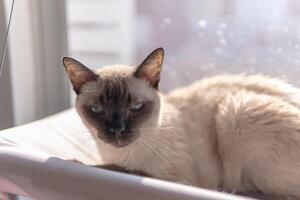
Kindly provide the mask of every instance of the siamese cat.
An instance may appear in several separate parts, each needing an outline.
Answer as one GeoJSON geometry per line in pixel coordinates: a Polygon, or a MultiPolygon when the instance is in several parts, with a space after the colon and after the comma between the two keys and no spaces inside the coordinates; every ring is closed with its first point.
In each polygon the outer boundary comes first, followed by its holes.
{"type": "Polygon", "coordinates": [[[161,47],[153,51],[138,67],[131,67],[118,65],[104,67],[94,72],[73,58],[65,57],[63,63],[69,78],[77,95],[76,102],[76,109],[82,120],[93,136],[98,146],[99,152],[104,162],[131,171],[140,171],[156,178],[177,182],[210,189],[222,189],[226,191],[240,193],[260,193],[272,196],[272,199],[300,199],[300,90],[280,80],[257,75],[246,76],[244,75],[218,76],[197,81],[190,85],[173,91],[166,95],[159,93],[159,82],[163,62],[164,52],[161,47]]]}

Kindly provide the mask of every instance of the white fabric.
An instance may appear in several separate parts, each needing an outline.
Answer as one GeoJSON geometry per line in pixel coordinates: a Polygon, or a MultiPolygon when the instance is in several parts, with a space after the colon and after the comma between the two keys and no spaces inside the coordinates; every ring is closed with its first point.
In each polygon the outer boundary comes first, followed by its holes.
{"type": "Polygon", "coordinates": [[[133,200],[147,199],[151,200],[180,199],[230,200],[247,199],[234,196],[182,185],[153,179],[124,174],[86,166],[79,164],[63,160],[64,159],[76,159],[87,164],[101,163],[96,147],[87,130],[83,125],[73,109],[23,126],[10,129],[0,132],[0,191],[9,192],[42,200],[94,200],[99,199],[112,200],[116,199],[133,200]]]}

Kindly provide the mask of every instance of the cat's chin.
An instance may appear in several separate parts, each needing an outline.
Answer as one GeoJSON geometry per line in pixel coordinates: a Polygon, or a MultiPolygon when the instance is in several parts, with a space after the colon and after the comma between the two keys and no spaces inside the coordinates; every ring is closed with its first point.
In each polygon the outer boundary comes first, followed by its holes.
{"type": "Polygon", "coordinates": [[[128,146],[134,142],[137,138],[135,138],[128,140],[120,140],[118,141],[114,139],[115,140],[108,139],[110,140],[106,139],[105,139],[98,137],[98,141],[99,140],[104,143],[113,147],[118,148],[123,148],[128,146]]]}
{"type": "Polygon", "coordinates": [[[114,147],[119,148],[123,148],[131,144],[133,142],[129,142],[125,143],[108,143],[114,147]]]}

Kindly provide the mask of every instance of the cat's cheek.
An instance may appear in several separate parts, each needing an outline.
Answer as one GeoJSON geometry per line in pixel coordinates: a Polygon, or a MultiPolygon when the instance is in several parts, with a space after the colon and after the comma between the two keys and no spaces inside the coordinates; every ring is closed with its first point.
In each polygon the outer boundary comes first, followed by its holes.
{"type": "Polygon", "coordinates": [[[85,126],[89,131],[91,133],[93,137],[98,138],[99,136],[98,137],[99,130],[95,127],[97,127],[96,122],[94,122],[94,120],[89,117],[91,116],[86,114],[86,113],[78,111],[78,113],[82,121],[85,126]]]}
{"type": "Polygon", "coordinates": [[[97,133],[97,129],[92,125],[88,122],[88,119],[87,121],[85,117],[81,117],[81,119],[86,128],[93,134],[96,134],[97,133]]]}

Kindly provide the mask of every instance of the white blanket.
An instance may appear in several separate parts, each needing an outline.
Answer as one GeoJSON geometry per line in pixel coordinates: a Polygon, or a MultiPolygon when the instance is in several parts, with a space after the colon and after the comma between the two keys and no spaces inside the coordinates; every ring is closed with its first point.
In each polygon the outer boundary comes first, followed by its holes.
{"type": "Polygon", "coordinates": [[[238,200],[247,199],[235,196],[183,185],[147,178],[124,174],[86,166],[79,164],[63,160],[66,159],[76,159],[90,165],[102,162],[97,153],[96,147],[87,130],[83,125],[73,109],[72,109],[44,119],[22,126],[10,129],[0,132],[0,191],[13,193],[41,200],[96,200],[100,199],[109,200],[138,200],[142,199],[157,200],[193,199],[218,200],[238,200]]]}

